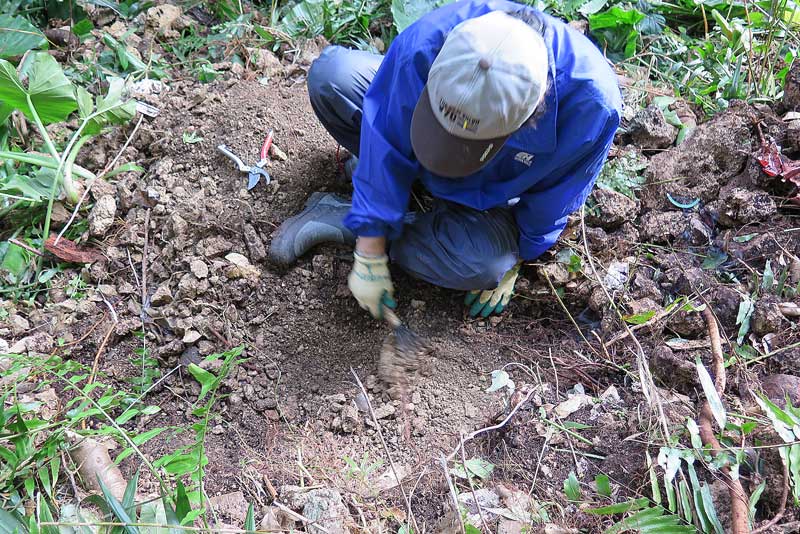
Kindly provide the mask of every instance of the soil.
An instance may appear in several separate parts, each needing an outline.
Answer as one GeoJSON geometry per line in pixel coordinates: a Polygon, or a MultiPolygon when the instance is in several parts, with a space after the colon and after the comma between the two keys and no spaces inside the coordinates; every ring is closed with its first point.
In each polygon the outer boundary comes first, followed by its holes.
{"type": "MultiPolygon", "coordinates": [[[[799,283],[797,208],[787,201],[790,185],[764,176],[751,155],[758,145],[757,124],[782,144],[788,127],[768,109],[733,103],[731,109],[700,125],[679,146],[652,153],[639,203],[616,193],[598,190],[593,194],[601,208],[583,223],[576,213],[556,250],[523,269],[515,297],[502,317],[487,320],[466,318],[461,295],[394,273],[401,319],[434,347],[426,371],[417,378],[407,409],[389,397],[377,376],[377,361],[388,327],[370,319],[350,296],[345,283],[351,260],[348,249],[320,246],[285,273],[265,263],[271,233],[315,191],[351,192],[338,173],[342,154],[314,117],[303,80],[313,49],[293,65],[266,62],[273,73],[265,83],[260,73],[233,68],[223,79],[204,85],[190,78],[166,83],[164,92],[138,96],[161,110],[158,118],[145,120],[122,159],[144,165],[147,172],[123,174],[111,187],[100,184],[92,194],[104,211],[91,216],[86,244],[103,252],[105,259],[83,268],[87,297],[77,303],[63,291],[74,272],[58,275],[46,299],[6,306],[10,314],[4,337],[30,351],[50,353],[56,337],[69,345],[97,325],[67,356],[90,366],[100,351],[100,375],[123,383],[141,374],[136,353],[143,341],[134,334],[144,326],[145,342],[167,377],[146,398],[162,412],[133,420],[131,431],[166,426],[187,429],[200,387],[185,369],[209,355],[244,344],[246,360],[225,379],[206,440],[206,492],[213,496],[230,494],[265,507],[277,497],[288,502],[292,484],[337,490],[354,525],[398,525],[386,511],[406,509],[397,486],[377,481],[391,479],[384,442],[411,498],[418,522],[443,533],[451,498],[438,461],[459,447],[461,436],[503,420],[527,391],[530,397],[507,424],[467,442],[465,455],[482,457],[496,465],[488,487],[517,487],[541,502],[559,502],[564,514],[551,510],[551,520],[565,526],[597,530],[599,521],[565,500],[562,483],[573,470],[588,491],[596,474],[609,475],[618,500],[650,493],[645,453],[659,452],[644,434],[656,427],[639,386],[625,370],[636,366],[630,337],[612,342],[624,329],[592,271],[583,246],[583,229],[601,279],[626,314],[655,313],[658,319],[637,331],[665,400],[668,418],[678,426],[696,411],[695,357],[709,358],[703,319],[692,309],[659,315],[669,301],[687,295],[714,308],[727,339],[736,338],[738,308],[755,271],[762,272],[768,259],[775,271],[786,268],[788,284],[799,283]],[[252,163],[268,130],[288,159],[271,158],[268,168],[273,180],[248,191],[245,177],[215,147],[223,143],[252,163]],[[553,429],[560,423],[554,410],[578,384],[594,399],[564,419],[581,424],[580,441],[553,429]],[[517,385],[515,396],[488,392],[492,371],[505,367],[517,385]],[[346,458],[384,461],[365,481],[347,472],[346,458]],[[554,258],[566,246],[581,252],[583,274],[574,273],[554,258]],[[363,381],[378,421],[376,426],[353,375],[363,381]],[[107,343],[103,342],[110,320],[105,299],[119,318],[107,343]],[[563,310],[541,272],[563,291],[563,310]],[[677,338],[698,343],[690,350],[666,343],[677,338]],[[200,142],[185,143],[184,133],[192,133],[200,142]],[[708,257],[721,259],[711,268],[703,266],[708,257]]],[[[774,296],[758,302],[748,340],[764,352],[795,345],[800,337],[796,318],[782,317],[777,304],[788,299],[774,296]]],[[[799,375],[800,348],[781,352],[727,379],[732,396],[757,387],[759,377],[777,373],[799,375]]],[[[167,432],[143,445],[143,453],[155,459],[191,442],[191,432],[167,432]]],[[[80,163],[89,168],[101,167],[121,147],[130,128],[91,150],[80,163]]],[[[666,147],[674,141],[672,132],[644,132],[655,113],[653,106],[635,124],[643,148],[666,147]]],[[[224,513],[221,521],[241,527],[243,520],[236,511],[224,513]]],[[[141,493],[156,491],[155,482],[142,472],[141,493]]],[[[121,464],[126,476],[139,467],[133,456],[121,464]]]]}

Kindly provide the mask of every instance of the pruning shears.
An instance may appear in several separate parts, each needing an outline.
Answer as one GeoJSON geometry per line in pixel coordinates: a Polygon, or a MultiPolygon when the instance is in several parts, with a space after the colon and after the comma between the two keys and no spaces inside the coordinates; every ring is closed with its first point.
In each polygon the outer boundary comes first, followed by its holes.
{"type": "Polygon", "coordinates": [[[270,184],[271,178],[265,167],[269,160],[269,150],[272,144],[274,130],[270,130],[262,145],[260,152],[260,159],[255,165],[249,166],[244,163],[242,159],[235,154],[224,144],[217,146],[218,150],[233,161],[237,166],[239,171],[248,173],[248,182],[247,191],[252,190],[259,182],[263,176],[266,184],[270,184]]]}

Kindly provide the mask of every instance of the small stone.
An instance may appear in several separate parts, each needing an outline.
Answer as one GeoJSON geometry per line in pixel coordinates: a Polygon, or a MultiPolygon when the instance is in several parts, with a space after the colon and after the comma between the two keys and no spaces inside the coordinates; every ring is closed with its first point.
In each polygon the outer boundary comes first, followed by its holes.
{"type": "Polygon", "coordinates": [[[162,285],[157,288],[155,292],[151,298],[151,305],[156,307],[161,306],[167,305],[173,302],[173,296],[170,289],[167,285],[162,285]]]}
{"type": "Polygon", "coordinates": [[[244,224],[244,241],[251,259],[255,262],[260,262],[267,258],[267,252],[262,240],[255,228],[249,224],[244,224]]]}
{"type": "Polygon", "coordinates": [[[117,289],[113,285],[101,284],[98,287],[98,291],[104,296],[109,298],[118,296],[117,289]]]}
{"type": "Polygon", "coordinates": [[[9,317],[9,321],[11,328],[12,334],[16,336],[22,334],[26,332],[30,329],[30,324],[28,320],[20,315],[14,314],[9,317]]]}
{"type": "Polygon", "coordinates": [[[225,431],[222,425],[220,424],[216,424],[211,430],[212,434],[216,435],[220,435],[224,433],[225,431]]]}
{"type": "Polygon", "coordinates": [[[187,344],[192,344],[199,340],[202,337],[200,333],[195,330],[190,330],[186,331],[183,337],[182,341],[187,344]]]}
{"type": "Polygon", "coordinates": [[[211,505],[215,511],[238,523],[243,523],[247,514],[248,507],[248,503],[241,491],[237,491],[231,493],[215,496],[209,499],[211,505]]]}
{"type": "Polygon", "coordinates": [[[419,310],[424,310],[426,306],[426,302],[421,300],[412,299],[410,303],[412,309],[419,310]]]}
{"type": "Polygon", "coordinates": [[[199,259],[195,259],[190,264],[190,270],[192,274],[199,279],[202,279],[207,277],[209,273],[208,267],[206,263],[199,259]]]}
{"type": "Polygon", "coordinates": [[[393,415],[394,415],[396,410],[393,404],[387,403],[380,406],[375,410],[375,418],[379,420],[382,419],[388,418],[393,415]]]}
{"type": "Polygon", "coordinates": [[[230,253],[225,256],[226,260],[237,266],[242,267],[246,267],[251,265],[247,257],[241,254],[237,253],[230,253]]]}
{"type": "Polygon", "coordinates": [[[113,224],[117,209],[115,197],[109,195],[104,195],[96,202],[90,213],[88,218],[89,226],[89,231],[92,236],[99,237],[104,236],[113,224]]]}

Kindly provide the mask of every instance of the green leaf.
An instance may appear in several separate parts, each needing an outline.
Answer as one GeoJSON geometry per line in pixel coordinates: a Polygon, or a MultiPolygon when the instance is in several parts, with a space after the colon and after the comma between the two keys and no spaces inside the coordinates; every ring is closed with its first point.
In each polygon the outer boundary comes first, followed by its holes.
{"type": "Polygon", "coordinates": [[[421,17],[437,8],[447,4],[453,0],[392,0],[391,5],[391,11],[394,23],[399,33],[415,22],[421,17]]]}
{"type": "Polygon", "coordinates": [[[202,401],[208,393],[215,385],[217,377],[211,373],[201,368],[197,365],[191,362],[187,368],[187,369],[192,376],[201,384],[201,391],[196,402],[202,401]]]}
{"type": "Polygon", "coordinates": [[[9,512],[0,507],[0,534],[24,534],[28,532],[28,530],[22,521],[20,521],[16,515],[9,512]]]}
{"type": "Polygon", "coordinates": [[[606,497],[610,497],[611,493],[610,480],[608,476],[604,474],[598,474],[595,478],[595,482],[597,493],[602,496],[606,497]]]}
{"type": "Polygon", "coordinates": [[[756,506],[764,490],[766,485],[766,481],[762,481],[756,489],[751,493],[749,500],[749,513],[750,521],[752,524],[755,520],[756,506]]]}
{"type": "Polygon", "coordinates": [[[0,15],[0,58],[7,59],[21,56],[29,50],[36,48],[47,48],[47,40],[43,34],[25,18],[21,16],[13,16],[6,14],[0,15]]]}
{"type": "Polygon", "coordinates": [[[249,504],[244,526],[244,529],[247,531],[246,534],[253,534],[256,528],[254,514],[254,508],[252,503],[249,504]]]}
{"type": "Polygon", "coordinates": [[[714,385],[713,380],[699,357],[696,358],[696,366],[699,378],[705,395],[709,403],[713,415],[720,429],[725,429],[727,416],[721,399],[714,385]]]}
{"type": "Polygon", "coordinates": [[[3,241],[0,245],[0,279],[6,279],[12,284],[16,284],[22,280],[30,265],[30,260],[29,253],[24,249],[15,244],[3,241]]]}
{"type": "Polygon", "coordinates": [[[33,58],[29,75],[27,90],[22,84],[13,65],[7,61],[0,59],[0,101],[22,111],[29,120],[34,120],[27,102],[29,96],[32,103],[41,120],[45,124],[64,121],[77,107],[74,88],[67,78],[54,58],[45,52],[37,52],[32,54],[33,58]]]}
{"type": "Polygon", "coordinates": [[[681,507],[682,511],[682,516],[687,523],[692,523],[693,517],[693,509],[691,503],[689,487],[685,480],[680,480],[678,485],[679,489],[681,507]]]}
{"type": "Polygon", "coordinates": [[[476,527],[468,523],[464,523],[465,534],[482,534],[482,531],[476,527]]]}
{"type": "Polygon", "coordinates": [[[115,176],[122,173],[129,172],[144,172],[144,168],[134,163],[130,162],[119,166],[105,174],[102,175],[103,178],[107,179],[115,176]]]}
{"type": "Polygon", "coordinates": [[[191,510],[191,505],[187,496],[183,483],[178,479],[176,486],[176,507],[175,512],[178,519],[182,525],[191,510]]]}
{"type": "Polygon", "coordinates": [[[643,324],[647,322],[655,316],[656,312],[654,311],[648,311],[637,314],[632,315],[628,315],[622,316],[627,323],[637,325],[643,324]]]}
{"type": "MultiPolygon", "coordinates": [[[[142,523],[146,523],[162,525],[168,524],[163,503],[159,501],[142,503],[139,520],[142,523]]],[[[168,534],[168,529],[163,527],[140,527],[140,534],[168,534]]]]}
{"type": "Polygon", "coordinates": [[[716,534],[724,534],[724,530],[718,518],[712,496],[710,491],[710,487],[706,484],[703,484],[700,492],[701,494],[704,510],[707,518],[709,522],[713,527],[716,534]]]}
{"type": "Polygon", "coordinates": [[[745,295],[739,306],[736,322],[740,327],[737,336],[737,342],[740,346],[743,342],[750,329],[750,320],[755,308],[753,301],[749,296],[745,295]]]}
{"type": "Polygon", "coordinates": [[[738,235],[732,239],[738,243],[746,243],[758,235],[759,234],[748,234],[746,235],[738,235]]]}
{"type": "Polygon", "coordinates": [[[195,144],[203,141],[203,137],[199,136],[194,132],[190,132],[186,131],[188,132],[183,132],[182,136],[182,140],[184,144],[195,144]]]}
{"type": "Polygon", "coordinates": [[[111,493],[100,477],[98,475],[97,479],[103,493],[106,502],[113,513],[119,521],[126,524],[123,528],[127,534],[139,534],[138,528],[131,524],[135,522],[131,518],[123,505],[111,493]]]}
{"type": "Polygon", "coordinates": [[[94,28],[94,26],[91,20],[87,18],[85,18],[75,23],[72,27],[72,32],[77,36],[82,39],[84,39],[90,36],[91,32],[94,28]]]}
{"type": "Polygon", "coordinates": [[[122,502],[123,507],[130,513],[135,514],[135,497],[140,473],[138,469],[127,483],[122,502]]]}
{"type": "Polygon", "coordinates": [[[103,97],[97,97],[95,116],[89,121],[84,129],[84,133],[90,135],[96,135],[104,128],[113,125],[119,125],[127,123],[135,115],[136,109],[136,105],[134,99],[123,103],[122,96],[122,91],[124,87],[124,81],[119,78],[110,78],[108,93],[103,97]]]}
{"type": "Polygon", "coordinates": [[[637,499],[621,503],[590,509],[586,509],[584,512],[595,515],[612,515],[621,514],[641,509],[647,507],[649,504],[649,499],[644,498],[637,499]]]}
{"type": "Polygon", "coordinates": [[[774,283],[774,275],[773,271],[771,267],[771,261],[767,259],[764,270],[761,287],[763,291],[770,291],[774,283]]]}
{"type": "Polygon", "coordinates": [[[477,477],[483,480],[487,480],[495,468],[494,464],[480,458],[472,458],[464,464],[457,464],[451,469],[451,473],[457,477],[467,479],[467,472],[470,478],[477,477]]]}
{"type": "Polygon", "coordinates": [[[568,500],[575,502],[580,501],[582,495],[579,483],[576,476],[574,471],[571,471],[567,479],[565,479],[563,484],[564,492],[568,500]]]}

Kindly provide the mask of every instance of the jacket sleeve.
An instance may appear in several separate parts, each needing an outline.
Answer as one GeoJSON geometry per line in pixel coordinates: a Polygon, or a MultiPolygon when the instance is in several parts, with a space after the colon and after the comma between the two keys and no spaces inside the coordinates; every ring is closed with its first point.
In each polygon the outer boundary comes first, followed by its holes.
{"type": "Polygon", "coordinates": [[[344,222],[349,229],[359,236],[385,236],[391,240],[400,235],[413,181],[417,178],[420,169],[419,164],[414,157],[410,139],[411,119],[417,100],[423,89],[425,83],[420,73],[428,71],[430,59],[421,53],[401,56],[399,49],[407,49],[412,44],[399,42],[401,35],[388,51],[365,96],[362,119],[359,161],[353,177],[354,189],[352,207],[344,222]]]}
{"type": "Polygon", "coordinates": [[[519,244],[521,260],[534,260],[554,245],[567,223],[568,216],[581,207],[589,195],[609,152],[619,121],[618,112],[604,110],[597,123],[601,125],[598,133],[593,140],[586,143],[576,151],[577,157],[563,169],[560,169],[520,196],[520,200],[515,207],[515,216],[520,233],[519,244]]]}

